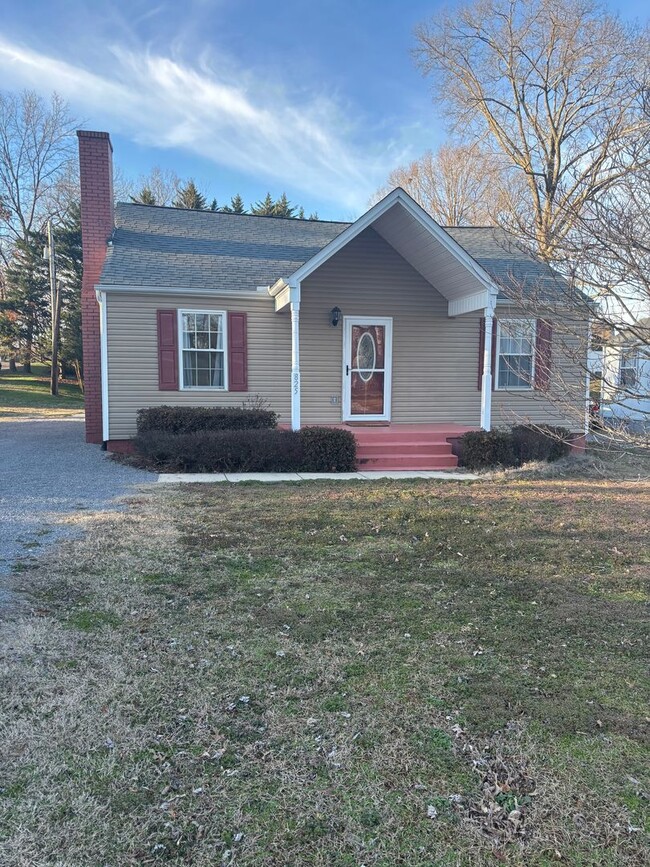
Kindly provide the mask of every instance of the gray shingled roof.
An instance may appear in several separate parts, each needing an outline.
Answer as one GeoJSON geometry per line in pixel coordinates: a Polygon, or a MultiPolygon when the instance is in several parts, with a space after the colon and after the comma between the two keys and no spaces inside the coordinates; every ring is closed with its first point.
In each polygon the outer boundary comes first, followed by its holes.
{"type": "MultiPolygon", "coordinates": [[[[284,219],[118,203],[115,215],[116,226],[100,281],[104,285],[178,287],[184,289],[249,289],[271,285],[279,278],[288,276],[348,227],[350,223],[284,219]]],[[[557,280],[549,268],[525,255],[503,231],[489,227],[454,228],[446,229],[455,239],[498,283],[507,287],[513,278],[517,284],[557,280]]]]}
{"type": "Polygon", "coordinates": [[[102,284],[210,289],[248,289],[271,285],[280,277],[289,275],[321,249],[347,227],[346,223],[283,219],[118,203],[115,215],[116,227],[101,278],[102,284]]]}
{"type": "Polygon", "coordinates": [[[535,297],[544,300],[552,301],[568,291],[568,284],[546,264],[533,258],[519,246],[514,238],[501,228],[485,226],[487,227],[447,227],[446,231],[453,237],[492,278],[497,284],[505,289],[505,293],[500,293],[499,297],[505,297],[509,288],[516,297],[522,292],[535,293],[535,297]]]}

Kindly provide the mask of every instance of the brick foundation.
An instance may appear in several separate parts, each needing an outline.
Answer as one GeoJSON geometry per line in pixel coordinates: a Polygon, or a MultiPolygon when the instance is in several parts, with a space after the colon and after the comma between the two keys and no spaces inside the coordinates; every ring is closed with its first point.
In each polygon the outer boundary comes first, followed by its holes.
{"type": "Polygon", "coordinates": [[[581,454],[585,452],[586,448],[586,436],[583,434],[575,433],[570,435],[570,448],[572,454],[581,454]]]}
{"type": "Polygon", "coordinates": [[[106,442],[106,450],[113,453],[124,454],[132,454],[135,450],[134,444],[132,440],[110,440],[106,442]]]}
{"type": "Polygon", "coordinates": [[[92,443],[103,443],[102,416],[100,322],[100,310],[95,293],[95,286],[99,281],[107,250],[107,242],[113,231],[114,223],[112,169],[112,147],[108,133],[78,130],[81,205],[81,223],[83,254],[83,272],[81,300],[86,441],[92,443]]]}

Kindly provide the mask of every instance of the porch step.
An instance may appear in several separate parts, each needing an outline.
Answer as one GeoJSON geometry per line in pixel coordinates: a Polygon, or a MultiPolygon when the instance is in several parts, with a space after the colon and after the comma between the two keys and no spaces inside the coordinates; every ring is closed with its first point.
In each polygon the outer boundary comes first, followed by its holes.
{"type": "Polygon", "coordinates": [[[447,454],[408,453],[403,454],[388,452],[370,455],[360,452],[357,458],[358,465],[360,470],[430,470],[456,468],[458,464],[457,457],[451,453],[450,447],[447,454]]]}
{"type": "Polygon", "coordinates": [[[441,470],[455,468],[458,464],[457,458],[453,453],[449,439],[458,436],[458,426],[406,426],[393,425],[382,428],[359,427],[352,430],[357,442],[357,461],[360,470],[406,470],[410,471],[425,470],[441,470]]]}
{"type": "Polygon", "coordinates": [[[450,445],[446,440],[440,441],[433,441],[411,440],[400,442],[392,439],[388,440],[380,439],[364,441],[357,439],[358,453],[368,457],[377,457],[389,454],[416,454],[420,456],[444,456],[450,454],[450,445]]]}

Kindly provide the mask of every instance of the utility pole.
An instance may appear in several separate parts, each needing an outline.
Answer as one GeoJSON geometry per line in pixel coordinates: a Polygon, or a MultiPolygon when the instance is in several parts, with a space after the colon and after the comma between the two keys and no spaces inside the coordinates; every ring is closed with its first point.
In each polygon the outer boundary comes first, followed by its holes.
{"type": "Polygon", "coordinates": [[[52,327],[51,350],[51,382],[50,391],[53,396],[58,395],[58,360],[60,325],[60,319],[61,297],[60,288],[57,283],[56,274],[55,252],[52,220],[49,219],[47,225],[47,238],[48,242],[47,255],[49,262],[49,273],[51,297],[51,315],[52,327]]]}

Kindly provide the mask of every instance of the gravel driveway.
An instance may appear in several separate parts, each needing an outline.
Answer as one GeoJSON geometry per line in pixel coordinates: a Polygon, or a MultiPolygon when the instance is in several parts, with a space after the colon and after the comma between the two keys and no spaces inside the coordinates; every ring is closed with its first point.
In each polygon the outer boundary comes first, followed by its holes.
{"type": "MultiPolygon", "coordinates": [[[[115,498],[128,493],[136,486],[155,482],[155,475],[119,464],[112,460],[96,445],[86,444],[84,440],[84,424],[82,420],[32,420],[19,422],[0,422],[0,575],[7,574],[17,559],[38,554],[50,544],[75,532],[69,525],[59,523],[62,517],[80,510],[95,510],[120,507],[115,498]]],[[[3,590],[0,576],[0,601],[7,601],[9,594],[3,590]]]]}

